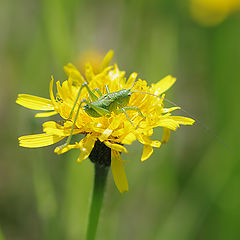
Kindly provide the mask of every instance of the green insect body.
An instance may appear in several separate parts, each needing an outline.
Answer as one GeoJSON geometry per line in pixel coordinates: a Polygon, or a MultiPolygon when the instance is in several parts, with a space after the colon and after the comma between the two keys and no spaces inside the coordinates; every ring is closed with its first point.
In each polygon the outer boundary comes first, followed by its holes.
{"type": "Polygon", "coordinates": [[[113,112],[117,114],[120,112],[119,110],[127,106],[129,102],[131,95],[132,94],[130,89],[123,89],[112,93],[108,93],[102,96],[100,96],[98,100],[90,103],[87,103],[84,107],[84,111],[89,115],[93,117],[95,117],[110,116],[112,111],[113,112]]]}

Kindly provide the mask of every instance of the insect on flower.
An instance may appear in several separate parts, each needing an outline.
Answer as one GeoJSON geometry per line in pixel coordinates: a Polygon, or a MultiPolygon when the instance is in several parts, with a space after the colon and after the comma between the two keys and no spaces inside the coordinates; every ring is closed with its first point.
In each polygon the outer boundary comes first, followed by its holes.
{"type": "Polygon", "coordinates": [[[69,118],[70,119],[72,118],[72,114],[75,108],[80,96],[81,92],[84,87],[87,89],[91,102],[85,99],[82,99],[78,107],[72,127],[71,132],[65,144],[59,147],[59,149],[63,148],[69,144],[71,140],[72,134],[78,115],[81,106],[85,103],[83,107],[84,111],[90,116],[95,118],[102,117],[110,117],[112,112],[116,114],[124,113],[132,126],[134,126],[132,122],[127,113],[127,111],[137,111],[139,115],[143,118],[145,118],[141,111],[138,107],[129,107],[127,106],[130,100],[131,94],[135,92],[130,90],[133,88],[135,81],[132,87],[127,89],[122,89],[118,91],[110,93],[108,86],[109,85],[105,85],[106,90],[106,94],[102,95],[101,91],[97,88],[91,91],[87,83],[83,83],[79,90],[78,94],[69,118]],[[99,97],[97,97],[93,92],[98,92],[99,97]]]}
{"type": "Polygon", "coordinates": [[[168,142],[171,130],[175,131],[182,125],[192,125],[195,121],[189,117],[175,116],[171,115],[172,111],[180,108],[177,106],[166,108],[164,107],[165,91],[169,89],[174,83],[176,79],[171,76],[168,76],[149,87],[146,81],[137,78],[137,73],[132,73],[127,80],[124,72],[119,70],[117,65],[108,66],[114,51],[109,51],[102,63],[101,72],[95,73],[91,65],[86,63],[85,77],[70,63],[64,69],[69,78],[60,85],[60,81],[56,83],[57,93],[55,98],[53,91],[53,77],[50,82],[50,100],[26,94],[18,94],[17,103],[30,109],[48,111],[43,113],[36,114],[36,117],[46,117],[58,114],[64,119],[63,124],[53,121],[48,121],[43,124],[43,133],[39,134],[23,136],[19,138],[19,145],[24,147],[33,148],[47,146],[58,142],[67,137],[67,141],[63,144],[55,148],[56,153],[61,154],[73,149],[81,149],[78,159],[78,163],[89,157],[97,144],[102,144],[111,150],[111,159],[110,163],[115,183],[120,192],[128,191],[128,182],[124,169],[125,165],[120,155],[121,152],[127,153],[126,145],[130,145],[137,139],[143,146],[143,150],[141,161],[144,161],[150,157],[153,152],[154,147],[158,148],[164,143],[168,142]],[[152,140],[153,130],[158,127],[163,127],[163,136],[161,140],[152,140]],[[78,142],[71,143],[72,135],[78,135],[80,134],[86,136],[78,142]]]}

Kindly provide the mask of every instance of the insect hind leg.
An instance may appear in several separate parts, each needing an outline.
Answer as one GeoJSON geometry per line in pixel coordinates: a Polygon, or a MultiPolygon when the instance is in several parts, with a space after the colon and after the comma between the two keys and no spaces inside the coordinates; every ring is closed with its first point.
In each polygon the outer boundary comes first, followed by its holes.
{"type": "Polygon", "coordinates": [[[125,114],[128,120],[131,124],[134,128],[134,125],[133,124],[125,109],[123,108],[122,107],[121,112],[123,112],[125,114]]]}
{"type": "Polygon", "coordinates": [[[131,124],[133,127],[133,124],[131,120],[126,111],[137,111],[140,116],[145,119],[146,117],[142,114],[141,110],[137,107],[125,107],[121,108],[114,112],[117,114],[120,114],[118,113],[123,112],[126,116],[128,120],[131,124]]]}
{"type": "Polygon", "coordinates": [[[132,111],[130,110],[134,111],[137,111],[140,116],[145,119],[146,118],[138,107],[124,107],[121,109],[124,109],[126,111],[132,111]]]}
{"type": "Polygon", "coordinates": [[[108,85],[105,85],[106,90],[108,94],[110,93],[108,85]]]}
{"type": "Polygon", "coordinates": [[[72,138],[73,133],[76,123],[78,117],[79,111],[82,105],[85,101],[85,99],[83,99],[79,105],[75,116],[74,121],[71,128],[70,133],[68,137],[66,142],[62,145],[57,147],[58,150],[60,150],[67,146],[68,145],[69,145],[72,138]]]}
{"type": "Polygon", "coordinates": [[[96,88],[92,90],[92,94],[93,93],[97,92],[99,96],[99,97],[103,96],[99,88],[96,88]]]}
{"type": "Polygon", "coordinates": [[[99,89],[97,89],[97,88],[92,91],[89,89],[88,84],[87,82],[86,82],[82,84],[80,88],[76,99],[74,103],[73,107],[67,120],[71,120],[73,113],[78,101],[81,94],[82,89],[85,87],[87,90],[89,94],[89,99],[90,97],[91,101],[97,101],[98,99],[98,97],[94,94],[95,90],[99,95],[102,95],[99,89]]]}

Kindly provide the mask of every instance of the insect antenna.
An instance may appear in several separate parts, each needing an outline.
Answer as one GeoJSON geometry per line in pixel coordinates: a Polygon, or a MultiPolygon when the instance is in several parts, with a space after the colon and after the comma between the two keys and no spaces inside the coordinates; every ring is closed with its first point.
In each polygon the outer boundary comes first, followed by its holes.
{"type": "Polygon", "coordinates": [[[135,79],[130,89],[130,90],[134,87],[136,80],[137,79],[135,79]]]}
{"type": "Polygon", "coordinates": [[[149,95],[160,98],[176,107],[179,107],[182,111],[182,112],[186,113],[186,114],[197,122],[204,130],[208,132],[212,135],[231,152],[233,151],[225,144],[221,138],[208,127],[199,120],[192,114],[185,110],[179,105],[178,105],[170,100],[167,99],[157,95],[150,93],[138,91],[132,91],[132,93],[140,93],[149,95]]]}

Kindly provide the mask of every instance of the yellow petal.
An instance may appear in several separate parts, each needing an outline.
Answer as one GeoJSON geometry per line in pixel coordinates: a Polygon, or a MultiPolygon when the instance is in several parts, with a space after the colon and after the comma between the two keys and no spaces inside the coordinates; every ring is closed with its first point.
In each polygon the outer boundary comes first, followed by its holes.
{"type": "Polygon", "coordinates": [[[109,85],[109,89],[112,91],[116,91],[119,90],[125,86],[125,79],[124,77],[125,73],[124,71],[120,71],[117,66],[118,65],[114,64],[114,69],[109,72],[108,75],[110,81],[109,85]]]}
{"type": "Polygon", "coordinates": [[[120,154],[119,152],[112,150],[111,153],[111,165],[112,173],[114,180],[115,183],[120,193],[125,193],[123,192],[129,191],[129,188],[127,179],[126,174],[124,170],[123,160],[121,159],[120,154]]]}
{"type": "Polygon", "coordinates": [[[70,144],[66,146],[63,147],[59,146],[55,148],[54,152],[58,154],[62,154],[67,152],[68,151],[76,148],[80,148],[78,143],[77,143],[70,145],[70,144]]]}
{"type": "Polygon", "coordinates": [[[129,144],[133,144],[131,143],[136,140],[136,138],[135,134],[131,133],[127,134],[121,142],[121,143],[131,145],[129,144]]]}
{"type": "Polygon", "coordinates": [[[113,150],[120,152],[128,153],[127,149],[123,146],[119,144],[115,144],[108,141],[104,141],[104,143],[105,145],[113,150]]]}
{"type": "Polygon", "coordinates": [[[104,141],[105,140],[110,136],[113,130],[109,129],[106,129],[99,138],[100,141],[104,141]]]}
{"type": "Polygon", "coordinates": [[[161,146],[161,142],[159,141],[154,141],[152,140],[147,136],[140,134],[138,134],[137,137],[138,141],[143,144],[146,145],[150,145],[148,146],[159,148],[161,146]]]}
{"type": "Polygon", "coordinates": [[[182,109],[179,107],[172,107],[170,108],[163,108],[162,111],[163,113],[167,113],[171,112],[175,110],[182,109]]]}
{"type": "Polygon", "coordinates": [[[179,126],[179,123],[171,118],[169,117],[167,118],[160,119],[158,123],[157,122],[157,126],[164,127],[168,128],[175,131],[179,126]]]}
{"type": "MultiPolygon", "coordinates": [[[[65,137],[70,135],[71,130],[72,126],[72,124],[73,123],[69,122],[64,123],[64,126],[60,125],[54,121],[46,121],[48,122],[44,122],[42,126],[43,126],[43,132],[47,133],[49,135],[56,135],[65,137]]],[[[75,135],[80,133],[81,131],[81,129],[75,128],[72,133],[72,135],[75,135]]]]}
{"type": "Polygon", "coordinates": [[[170,129],[166,128],[163,128],[163,136],[161,142],[163,143],[167,143],[169,141],[171,133],[170,129]]]}
{"type": "Polygon", "coordinates": [[[64,65],[64,70],[66,74],[69,78],[69,79],[71,82],[72,83],[76,83],[81,84],[85,82],[84,78],[83,77],[76,67],[73,64],[69,63],[65,66],[64,65]]]}
{"type": "Polygon", "coordinates": [[[56,111],[50,111],[52,112],[38,113],[34,116],[36,117],[48,117],[58,114],[56,111]]]}
{"type": "Polygon", "coordinates": [[[37,110],[47,111],[54,110],[54,107],[52,103],[49,99],[44,98],[31,95],[27,94],[19,94],[17,99],[16,102],[16,103],[30,109],[37,110]]]}
{"type": "Polygon", "coordinates": [[[112,134],[113,130],[114,130],[119,127],[119,126],[121,122],[121,118],[117,117],[114,117],[111,123],[108,127],[102,134],[99,138],[100,141],[104,141],[105,140],[112,134]]]}
{"type": "Polygon", "coordinates": [[[170,88],[175,82],[176,80],[176,78],[174,78],[170,75],[167,76],[161,80],[156,84],[153,84],[152,87],[153,91],[154,89],[154,94],[156,95],[160,95],[170,88]]]}
{"type": "Polygon", "coordinates": [[[78,72],[77,68],[71,63],[68,63],[65,67],[64,65],[64,70],[67,76],[69,77],[72,72],[74,71],[78,72]]]}
{"type": "Polygon", "coordinates": [[[126,86],[126,88],[131,88],[135,82],[135,81],[137,77],[137,73],[133,72],[135,73],[132,73],[128,79],[126,86]]]}
{"type": "MultiPolygon", "coordinates": [[[[57,124],[58,125],[55,121],[46,121],[48,122],[44,122],[43,125],[42,123],[43,129],[48,128],[57,128],[57,124]]],[[[61,125],[58,126],[63,127],[61,125]]]]}
{"type": "Polygon", "coordinates": [[[102,70],[108,66],[114,54],[114,51],[113,50],[109,50],[105,57],[104,57],[101,67],[102,70]]]}
{"type": "Polygon", "coordinates": [[[147,159],[151,156],[153,152],[153,148],[149,145],[144,145],[143,147],[143,151],[141,159],[141,161],[145,161],[147,159]]]}
{"type": "Polygon", "coordinates": [[[56,109],[56,102],[53,92],[53,86],[54,80],[52,75],[51,78],[49,86],[49,93],[52,104],[56,109]]]}
{"type": "MultiPolygon", "coordinates": [[[[53,121],[46,121],[48,122],[44,122],[42,126],[43,126],[43,132],[44,132],[49,135],[55,135],[64,137],[70,135],[65,133],[65,129],[60,125],[53,121]]],[[[68,134],[70,132],[69,130],[68,134]]]]}
{"type": "Polygon", "coordinates": [[[196,120],[187,117],[175,116],[171,116],[171,120],[172,119],[177,122],[179,123],[177,124],[186,125],[192,125],[195,121],[196,120]]]}
{"type": "Polygon", "coordinates": [[[49,135],[45,133],[40,134],[28,135],[19,137],[19,146],[25,147],[28,148],[35,148],[47,146],[51,145],[57,142],[58,142],[64,138],[64,137],[52,135],[49,135]]]}
{"type": "Polygon", "coordinates": [[[71,73],[68,80],[69,84],[73,85],[80,86],[84,83],[86,82],[84,78],[80,73],[80,72],[73,71],[72,73],[71,71],[71,73]]]}
{"type": "Polygon", "coordinates": [[[85,67],[85,76],[88,82],[92,82],[91,81],[95,76],[92,66],[90,63],[87,63],[85,67]]]}
{"type": "Polygon", "coordinates": [[[62,89],[61,83],[58,81],[56,82],[57,92],[57,100],[59,97],[62,101],[63,100],[62,89]]]}
{"type": "Polygon", "coordinates": [[[79,143],[81,147],[81,152],[77,160],[79,162],[81,162],[87,158],[90,154],[95,144],[96,140],[96,138],[92,136],[89,134],[79,143]]]}
{"type": "Polygon", "coordinates": [[[62,87],[59,81],[58,80],[56,84],[57,86],[58,95],[63,101],[71,97],[72,93],[71,89],[69,87],[68,81],[66,81],[62,82],[62,87]]]}

